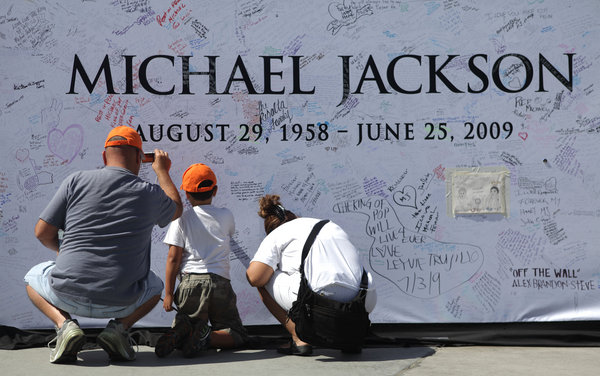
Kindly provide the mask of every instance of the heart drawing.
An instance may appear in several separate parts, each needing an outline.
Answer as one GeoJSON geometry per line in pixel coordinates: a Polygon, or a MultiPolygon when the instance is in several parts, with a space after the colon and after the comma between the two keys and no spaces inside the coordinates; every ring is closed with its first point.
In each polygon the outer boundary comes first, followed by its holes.
{"type": "Polygon", "coordinates": [[[29,157],[29,150],[25,149],[18,149],[15,156],[18,161],[21,162],[25,162],[29,157]]]}
{"type": "Polygon", "coordinates": [[[394,193],[393,198],[395,203],[401,206],[411,207],[417,209],[416,200],[417,195],[416,190],[413,186],[408,185],[403,187],[403,189],[394,193]]]}
{"type": "Polygon", "coordinates": [[[81,125],[77,124],[72,124],[63,131],[57,128],[53,128],[48,134],[48,146],[50,151],[56,156],[69,163],[77,156],[83,144],[83,129],[81,125]]]}

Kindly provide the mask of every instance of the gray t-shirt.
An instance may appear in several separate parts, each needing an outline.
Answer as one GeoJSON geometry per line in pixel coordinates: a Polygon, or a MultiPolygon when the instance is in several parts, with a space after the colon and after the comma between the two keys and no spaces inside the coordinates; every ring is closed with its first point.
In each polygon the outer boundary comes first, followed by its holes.
{"type": "Polygon", "coordinates": [[[50,285],[57,295],[85,302],[115,306],[124,306],[134,303],[142,292],[143,282],[150,269],[151,232],[155,223],[162,227],[168,225],[175,211],[175,204],[158,185],[148,183],[126,169],[117,167],[104,167],[103,169],[78,172],[71,175],[64,180],[53,198],[39,217],[43,220],[65,231],[55,266],[49,277],[50,285]]]}

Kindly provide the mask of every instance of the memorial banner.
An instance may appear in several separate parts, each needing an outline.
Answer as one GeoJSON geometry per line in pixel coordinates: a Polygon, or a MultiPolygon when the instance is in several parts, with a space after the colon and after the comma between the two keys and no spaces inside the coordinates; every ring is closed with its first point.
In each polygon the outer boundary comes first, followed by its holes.
{"type": "MultiPolygon", "coordinates": [[[[596,0],[456,0],[266,1],[123,0],[63,2],[9,0],[0,4],[0,161],[0,301],[0,324],[25,328],[43,328],[52,325],[28,300],[22,278],[31,266],[56,256],[33,237],[34,224],[62,181],[74,171],[102,168],[103,141],[112,127],[126,124],[143,137],[145,149],[164,148],[172,159],[171,175],[177,186],[190,163],[206,163],[216,172],[219,190],[213,204],[229,208],[235,215],[236,232],[232,242],[231,277],[243,323],[249,325],[276,323],[245,278],[245,269],[265,235],[257,200],[266,193],[280,195],[285,206],[300,216],[330,219],[346,229],[376,283],[379,303],[370,318],[376,323],[453,323],[600,320],[600,165],[596,154],[600,140],[600,3],[596,0]]],[[[154,228],[152,236],[152,269],[164,277],[168,247],[162,242],[167,228],[154,228]]],[[[158,306],[138,324],[144,326],[169,326],[174,316],[158,306]]],[[[144,164],[139,176],[154,183],[156,178],[149,164],[144,164]]],[[[79,320],[93,326],[96,320],[79,320]]]]}

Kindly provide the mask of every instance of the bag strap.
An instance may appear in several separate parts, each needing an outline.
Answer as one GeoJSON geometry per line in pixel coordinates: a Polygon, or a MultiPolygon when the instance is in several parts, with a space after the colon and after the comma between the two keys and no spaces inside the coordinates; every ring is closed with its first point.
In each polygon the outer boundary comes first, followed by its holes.
{"type": "Polygon", "coordinates": [[[294,311],[298,311],[304,304],[309,295],[310,295],[311,291],[308,285],[308,282],[305,276],[304,269],[305,260],[316,237],[322,228],[330,220],[324,219],[315,224],[308,237],[304,245],[302,253],[300,268],[301,277],[299,286],[297,299],[292,308],[288,312],[288,317],[293,317],[294,311]]]}
{"type": "Polygon", "coordinates": [[[361,279],[360,288],[361,290],[365,290],[368,289],[368,275],[364,268],[363,269],[362,277],[361,279]]]}
{"type": "Polygon", "coordinates": [[[318,234],[324,225],[330,221],[328,219],[324,219],[315,224],[306,241],[303,248],[301,261],[300,268],[301,275],[303,280],[305,278],[304,269],[305,260],[318,234]]]}

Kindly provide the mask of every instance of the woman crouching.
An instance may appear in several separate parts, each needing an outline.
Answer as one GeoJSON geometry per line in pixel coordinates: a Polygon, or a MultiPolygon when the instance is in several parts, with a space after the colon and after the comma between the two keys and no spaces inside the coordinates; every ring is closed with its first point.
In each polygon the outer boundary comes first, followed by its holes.
{"type": "MultiPolygon", "coordinates": [[[[319,219],[298,217],[292,212],[284,208],[278,195],[266,195],[260,199],[258,215],[263,218],[266,237],[261,243],[247,270],[247,278],[250,284],[257,288],[263,302],[272,315],[284,326],[291,336],[290,344],[278,348],[278,352],[291,355],[312,355],[312,346],[299,338],[295,329],[295,324],[288,316],[288,312],[297,298],[301,278],[300,267],[303,247],[312,229],[319,219]]],[[[328,222],[318,234],[305,261],[305,276],[311,289],[317,293],[339,302],[349,302],[358,294],[363,272],[358,253],[345,232],[333,222],[328,222]]],[[[375,290],[370,286],[366,301],[366,310],[371,313],[376,301],[375,290]]],[[[373,284],[369,273],[369,285],[373,284]]]]}

